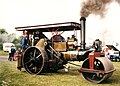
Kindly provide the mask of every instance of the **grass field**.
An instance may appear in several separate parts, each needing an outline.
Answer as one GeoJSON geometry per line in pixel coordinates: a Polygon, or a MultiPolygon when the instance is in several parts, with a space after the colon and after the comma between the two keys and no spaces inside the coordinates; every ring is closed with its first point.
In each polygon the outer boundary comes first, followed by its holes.
{"type": "Polygon", "coordinates": [[[26,70],[22,69],[22,71],[20,71],[16,69],[17,63],[15,61],[11,62],[7,61],[0,61],[0,86],[120,86],[120,62],[113,62],[114,66],[115,66],[116,70],[113,74],[112,77],[111,77],[102,83],[100,84],[95,84],[87,81],[82,78],[81,73],[80,73],[76,70],[80,67],[77,67],[71,66],[70,72],[68,73],[64,72],[64,70],[61,70],[56,73],[48,73],[40,75],[31,75],[24,71],[26,70]]]}
{"type": "Polygon", "coordinates": [[[5,51],[0,50],[0,56],[7,56],[8,54],[8,52],[3,52],[5,51]]]}

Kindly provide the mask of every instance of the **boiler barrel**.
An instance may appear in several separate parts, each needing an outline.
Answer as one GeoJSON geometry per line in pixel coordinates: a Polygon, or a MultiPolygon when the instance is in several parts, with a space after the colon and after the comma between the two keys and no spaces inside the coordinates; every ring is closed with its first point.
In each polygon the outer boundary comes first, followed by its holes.
{"type": "Polygon", "coordinates": [[[87,57],[88,59],[88,56],[91,51],[79,51],[81,52],[77,51],[70,51],[68,52],[62,52],[63,55],[63,59],[67,61],[84,61],[87,57]]]}

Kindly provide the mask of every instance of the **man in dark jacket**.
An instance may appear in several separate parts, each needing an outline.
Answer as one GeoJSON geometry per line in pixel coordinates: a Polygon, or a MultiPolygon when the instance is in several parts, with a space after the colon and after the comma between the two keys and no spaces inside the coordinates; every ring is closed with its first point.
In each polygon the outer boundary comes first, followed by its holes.
{"type": "Polygon", "coordinates": [[[102,48],[102,42],[98,39],[97,38],[94,42],[92,47],[94,47],[96,52],[100,52],[102,50],[101,46],[102,48]]]}
{"type": "Polygon", "coordinates": [[[13,45],[11,47],[11,59],[13,60],[14,55],[16,51],[13,45]]]}

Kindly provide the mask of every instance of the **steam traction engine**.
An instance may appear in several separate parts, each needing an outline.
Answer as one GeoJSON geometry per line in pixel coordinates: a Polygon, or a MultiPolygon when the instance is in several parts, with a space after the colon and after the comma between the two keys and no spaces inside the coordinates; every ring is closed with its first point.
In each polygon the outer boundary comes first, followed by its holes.
{"type": "MultiPolygon", "coordinates": [[[[110,60],[104,57],[103,53],[100,51],[96,49],[94,50],[86,49],[85,44],[85,23],[86,19],[83,17],[81,17],[80,22],[81,22],[80,24],[73,22],[69,22],[53,24],[43,25],[30,26],[22,27],[16,27],[16,30],[19,31],[27,31],[27,36],[29,40],[29,45],[32,45],[24,51],[22,55],[18,61],[18,67],[22,67],[25,68],[26,71],[31,74],[39,74],[43,72],[47,72],[51,70],[54,71],[56,71],[60,69],[63,69],[65,65],[71,61],[84,61],[81,68],[79,70],[82,74],[85,79],[91,82],[98,83],[99,83],[106,79],[110,77],[115,69],[114,69],[113,65],[110,60]],[[48,39],[48,37],[44,35],[44,32],[48,32],[67,31],[73,31],[75,30],[80,31],[80,36],[81,41],[80,46],[74,46],[74,42],[78,40],[75,40],[74,35],[72,39],[68,37],[68,40],[64,40],[66,39],[60,34],[57,34],[52,36],[51,39],[48,39]]],[[[99,46],[98,47],[99,49],[99,46]]]]}

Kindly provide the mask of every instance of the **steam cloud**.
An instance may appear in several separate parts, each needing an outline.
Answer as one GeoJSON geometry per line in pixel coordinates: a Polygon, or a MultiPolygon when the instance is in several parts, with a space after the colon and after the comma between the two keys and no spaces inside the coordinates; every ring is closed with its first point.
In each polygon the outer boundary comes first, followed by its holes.
{"type": "MultiPolygon", "coordinates": [[[[113,1],[114,0],[87,0],[82,3],[82,7],[81,10],[80,15],[84,17],[88,17],[90,14],[101,15],[99,16],[104,17],[106,13],[107,9],[106,7],[109,3],[113,1]]],[[[115,0],[118,2],[120,2],[120,0],[115,0]]]]}

